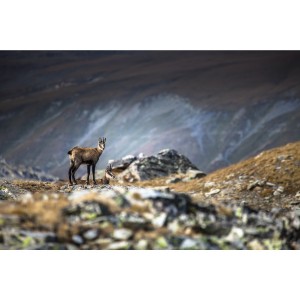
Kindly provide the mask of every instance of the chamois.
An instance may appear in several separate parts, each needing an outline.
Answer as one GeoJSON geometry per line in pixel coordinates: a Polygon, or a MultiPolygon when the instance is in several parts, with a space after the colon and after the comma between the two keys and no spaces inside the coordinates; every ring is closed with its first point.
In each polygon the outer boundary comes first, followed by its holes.
{"type": "Polygon", "coordinates": [[[86,183],[89,184],[90,168],[92,165],[93,178],[93,182],[96,186],[95,173],[95,168],[98,161],[101,155],[105,148],[106,138],[101,139],[100,137],[99,139],[97,148],[87,148],[79,147],[77,146],[68,151],[70,161],[69,176],[69,181],[70,185],[73,185],[72,178],[75,184],[77,184],[75,177],[75,173],[78,169],[81,164],[86,164],[87,166],[87,179],[86,183]]]}
{"type": "Polygon", "coordinates": [[[102,184],[109,184],[110,180],[110,179],[114,178],[113,179],[117,177],[112,173],[112,167],[110,163],[109,167],[108,165],[105,171],[105,173],[103,177],[100,181],[102,184]]]}

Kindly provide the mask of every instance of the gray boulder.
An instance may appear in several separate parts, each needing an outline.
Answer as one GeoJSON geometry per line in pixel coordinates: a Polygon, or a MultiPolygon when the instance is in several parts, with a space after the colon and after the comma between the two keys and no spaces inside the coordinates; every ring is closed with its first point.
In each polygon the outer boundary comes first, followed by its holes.
{"type": "Polygon", "coordinates": [[[198,170],[196,166],[192,164],[188,158],[183,155],[178,153],[176,150],[165,149],[160,151],[157,155],[153,156],[144,157],[137,159],[130,164],[126,170],[119,174],[119,178],[131,182],[138,181],[147,180],[159,177],[167,176],[171,174],[185,173],[191,169],[198,170]]]}
{"type": "Polygon", "coordinates": [[[128,155],[119,160],[115,160],[111,162],[112,168],[114,170],[124,170],[133,162],[137,160],[137,157],[132,155],[128,155]]]}

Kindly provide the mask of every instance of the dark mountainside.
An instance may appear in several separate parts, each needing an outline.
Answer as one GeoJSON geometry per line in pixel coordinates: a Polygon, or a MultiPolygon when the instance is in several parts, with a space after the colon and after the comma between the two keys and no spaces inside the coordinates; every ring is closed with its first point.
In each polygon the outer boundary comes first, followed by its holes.
{"type": "Polygon", "coordinates": [[[141,152],[147,155],[152,155],[165,148],[172,148],[187,156],[199,169],[209,172],[251,156],[270,148],[299,140],[300,124],[300,52],[182,52],[178,51],[130,52],[63,52],[0,52],[0,134],[1,144],[0,155],[12,164],[32,165],[61,178],[65,178],[68,165],[67,151],[75,145],[88,146],[96,146],[98,136],[107,136],[107,147],[99,163],[98,168],[104,168],[109,159],[117,159],[129,154],[137,155],[141,152]]]}

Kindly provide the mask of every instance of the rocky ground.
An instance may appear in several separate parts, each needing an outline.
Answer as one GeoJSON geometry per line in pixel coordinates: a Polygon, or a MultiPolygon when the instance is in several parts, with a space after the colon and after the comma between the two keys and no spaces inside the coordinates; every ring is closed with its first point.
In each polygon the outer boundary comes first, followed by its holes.
{"type": "Polygon", "coordinates": [[[45,182],[18,180],[1,180],[0,185],[0,249],[300,249],[300,142],[263,152],[257,156],[207,175],[193,166],[189,160],[172,150],[165,150],[152,157],[130,157],[112,162],[117,178],[108,185],[87,185],[82,179],[77,186],[69,186],[66,181],[45,182]]]}

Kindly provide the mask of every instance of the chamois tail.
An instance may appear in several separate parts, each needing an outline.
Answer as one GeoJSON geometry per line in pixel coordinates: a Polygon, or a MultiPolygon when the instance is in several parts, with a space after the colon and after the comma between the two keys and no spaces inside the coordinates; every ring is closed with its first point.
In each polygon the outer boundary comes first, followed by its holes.
{"type": "Polygon", "coordinates": [[[74,147],[67,152],[67,154],[71,155],[73,150],[79,147],[77,146],[74,147]]]}

